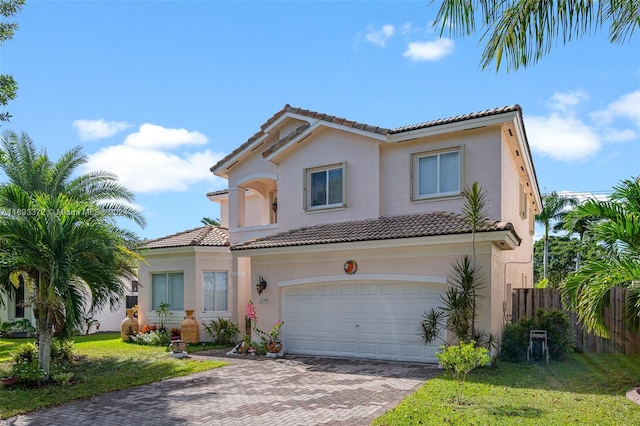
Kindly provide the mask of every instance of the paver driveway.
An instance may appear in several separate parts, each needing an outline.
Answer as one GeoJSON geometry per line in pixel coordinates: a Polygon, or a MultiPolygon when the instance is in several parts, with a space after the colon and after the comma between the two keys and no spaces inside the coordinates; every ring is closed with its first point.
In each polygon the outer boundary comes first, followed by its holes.
{"type": "Polygon", "coordinates": [[[289,356],[285,359],[212,358],[230,362],[229,366],[146,385],[132,389],[104,394],[88,400],[76,402],[7,420],[4,425],[116,425],[120,426],[133,425],[310,425],[319,424],[342,425],[369,425],[371,421],[399,403],[402,399],[440,371],[433,365],[289,356]]]}

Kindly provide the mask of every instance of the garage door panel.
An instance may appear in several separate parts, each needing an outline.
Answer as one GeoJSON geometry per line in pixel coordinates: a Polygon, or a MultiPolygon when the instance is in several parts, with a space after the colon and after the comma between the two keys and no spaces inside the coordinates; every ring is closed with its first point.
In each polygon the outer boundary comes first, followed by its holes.
{"type": "Polygon", "coordinates": [[[349,356],[366,358],[429,362],[437,362],[435,355],[439,345],[428,347],[421,342],[418,326],[424,312],[441,304],[440,293],[435,291],[433,287],[419,283],[331,283],[282,288],[282,315],[285,322],[283,337],[287,351],[291,353],[334,356],[349,356]]]}

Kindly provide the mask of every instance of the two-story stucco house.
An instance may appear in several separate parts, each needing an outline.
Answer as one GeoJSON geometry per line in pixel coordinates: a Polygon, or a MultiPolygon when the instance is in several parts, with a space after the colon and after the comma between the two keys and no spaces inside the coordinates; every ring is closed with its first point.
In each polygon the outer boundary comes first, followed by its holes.
{"type": "Polygon", "coordinates": [[[228,227],[231,258],[228,306],[232,317],[243,325],[246,302],[251,299],[256,306],[259,328],[269,330],[276,320],[285,320],[281,335],[288,353],[434,362],[439,343],[427,347],[420,340],[418,328],[424,312],[441,304],[454,261],[471,253],[472,232],[462,219],[463,190],[476,181],[489,193],[489,219],[476,234],[477,263],[482,267],[486,282],[480,302],[478,320],[479,329],[499,334],[510,310],[511,288],[532,286],[534,219],[542,203],[519,105],[506,107],[390,129],[377,127],[287,105],[261,125],[260,130],[210,169],[215,175],[228,179],[228,190],[208,194],[211,200],[220,203],[222,225],[228,227]],[[259,294],[255,285],[262,279],[267,287],[259,294]]]}

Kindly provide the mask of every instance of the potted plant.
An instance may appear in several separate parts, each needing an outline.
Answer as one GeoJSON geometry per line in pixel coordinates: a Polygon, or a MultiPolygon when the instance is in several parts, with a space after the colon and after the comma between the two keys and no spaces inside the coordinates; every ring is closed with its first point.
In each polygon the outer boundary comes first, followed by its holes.
{"type": "Polygon", "coordinates": [[[181,336],[181,332],[179,328],[171,328],[170,332],[172,341],[180,340],[181,336]]]}
{"type": "Polygon", "coordinates": [[[270,340],[267,344],[267,349],[268,353],[274,355],[267,355],[273,357],[281,352],[283,347],[282,343],[280,339],[280,332],[281,328],[285,321],[278,321],[274,323],[271,332],[270,330],[269,336],[270,340]]]}

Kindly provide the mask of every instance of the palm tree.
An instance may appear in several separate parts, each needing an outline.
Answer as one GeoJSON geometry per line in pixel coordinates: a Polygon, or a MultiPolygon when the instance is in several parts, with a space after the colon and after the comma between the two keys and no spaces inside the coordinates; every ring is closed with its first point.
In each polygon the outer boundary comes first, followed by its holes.
{"type": "Polygon", "coordinates": [[[579,270],[569,276],[561,286],[561,293],[568,307],[576,312],[587,329],[605,337],[609,334],[605,323],[604,312],[610,301],[610,292],[613,287],[620,286],[627,289],[625,304],[626,324],[637,329],[640,319],[640,177],[629,180],[625,180],[615,187],[609,201],[589,200],[576,208],[575,215],[582,218],[595,217],[599,221],[592,225],[589,231],[594,239],[601,242],[608,251],[608,257],[604,258],[586,260],[579,270]]]}
{"type": "Polygon", "coordinates": [[[579,240],[578,250],[576,254],[575,266],[575,270],[579,269],[581,265],[583,248],[585,245],[585,237],[592,223],[597,219],[593,217],[578,217],[571,211],[564,217],[563,229],[573,234],[578,234],[579,240]]]}
{"type": "Polygon", "coordinates": [[[549,250],[548,245],[549,234],[550,228],[554,231],[558,231],[562,229],[564,219],[568,213],[567,207],[574,206],[578,203],[574,197],[563,197],[554,191],[543,197],[543,208],[540,214],[536,215],[536,221],[544,225],[544,236],[543,274],[543,279],[547,279],[549,250]],[[552,221],[556,223],[552,227],[552,221]]]}
{"type": "Polygon", "coordinates": [[[477,300],[482,297],[477,293],[483,286],[483,275],[481,269],[476,264],[475,233],[487,218],[486,207],[488,203],[488,195],[485,189],[479,186],[478,182],[474,182],[471,186],[466,188],[464,192],[464,202],[462,210],[464,220],[471,229],[472,241],[472,257],[465,256],[453,264],[453,273],[447,278],[450,285],[442,298],[443,306],[424,313],[420,326],[421,338],[425,344],[431,344],[439,335],[441,328],[449,328],[460,341],[468,342],[472,340],[478,343],[486,343],[480,340],[486,340],[489,345],[492,341],[492,336],[486,336],[475,328],[477,305],[477,300]]]}
{"type": "MultiPolygon", "coordinates": [[[[95,171],[72,177],[77,168],[87,162],[87,156],[81,153],[81,147],[74,148],[64,153],[56,163],[51,161],[45,151],[38,152],[33,142],[26,133],[19,134],[9,131],[5,131],[0,138],[0,168],[8,179],[9,183],[14,184],[31,193],[39,192],[54,195],[65,193],[71,198],[94,203],[94,207],[115,217],[121,217],[132,220],[143,228],[146,224],[145,219],[139,211],[131,205],[135,198],[132,192],[118,182],[118,176],[105,171],[95,171]]],[[[9,184],[4,182],[0,187],[9,184]]]]}
{"type": "Polygon", "coordinates": [[[497,71],[505,58],[507,70],[533,65],[545,55],[560,41],[564,43],[593,33],[608,22],[610,42],[624,43],[630,39],[635,29],[640,27],[639,6],[638,0],[568,1],[492,0],[443,0],[434,23],[444,33],[447,29],[455,36],[463,36],[475,33],[477,20],[486,43],[481,60],[484,69],[495,59],[497,71]]]}
{"type": "Polygon", "coordinates": [[[34,303],[39,346],[39,365],[45,372],[49,372],[52,329],[67,337],[73,328],[80,324],[89,299],[91,311],[109,304],[112,308],[121,302],[124,291],[122,277],[133,277],[139,256],[135,254],[140,241],[135,234],[116,225],[115,218],[121,216],[145,224],[139,212],[121,200],[131,201],[133,196],[116,183],[114,175],[97,172],[71,178],[74,168],[86,160],[79,149],[72,150],[55,163],[50,161],[45,152],[37,153],[26,135],[19,137],[7,133],[2,141],[3,149],[0,153],[0,166],[11,181],[0,186],[0,291],[12,295],[20,279],[27,285],[34,303]]]}
{"type": "Polygon", "coordinates": [[[203,217],[203,218],[201,221],[202,224],[207,225],[221,226],[219,219],[214,219],[207,217],[203,217]]]}

